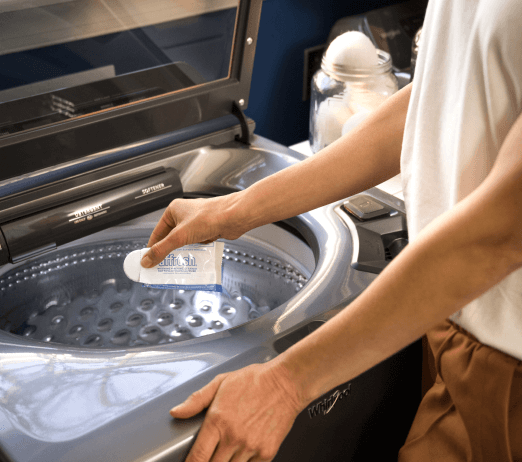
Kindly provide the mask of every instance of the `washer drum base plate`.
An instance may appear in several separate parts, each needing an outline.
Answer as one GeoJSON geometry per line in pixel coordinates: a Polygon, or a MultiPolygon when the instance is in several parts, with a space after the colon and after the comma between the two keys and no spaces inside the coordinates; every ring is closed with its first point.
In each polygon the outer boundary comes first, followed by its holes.
{"type": "Polygon", "coordinates": [[[0,277],[0,293],[1,309],[0,328],[30,339],[89,348],[119,348],[177,342],[229,329],[259,317],[290,299],[307,282],[307,276],[286,261],[283,256],[246,242],[236,241],[226,243],[223,259],[223,292],[190,291],[148,288],[127,278],[123,271],[123,260],[130,251],[146,247],[147,239],[101,242],[71,247],[37,259],[9,271],[0,277]]]}

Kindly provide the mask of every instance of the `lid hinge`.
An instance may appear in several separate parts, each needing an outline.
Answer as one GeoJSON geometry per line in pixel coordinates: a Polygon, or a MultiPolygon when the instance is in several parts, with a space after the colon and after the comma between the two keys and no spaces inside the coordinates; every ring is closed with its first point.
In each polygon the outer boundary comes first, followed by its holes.
{"type": "Polygon", "coordinates": [[[239,120],[241,127],[241,135],[236,135],[236,140],[237,140],[247,145],[250,145],[250,134],[245,114],[240,108],[234,100],[232,108],[232,114],[236,116],[239,120]]]}

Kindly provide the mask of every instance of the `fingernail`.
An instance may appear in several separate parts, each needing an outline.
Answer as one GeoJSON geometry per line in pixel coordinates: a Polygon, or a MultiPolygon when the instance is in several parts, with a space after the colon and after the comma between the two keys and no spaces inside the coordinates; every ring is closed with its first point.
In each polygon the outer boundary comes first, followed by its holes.
{"type": "Polygon", "coordinates": [[[141,265],[146,268],[151,268],[153,265],[152,259],[150,257],[148,253],[142,257],[141,261],[141,265]]]}
{"type": "Polygon", "coordinates": [[[180,406],[176,406],[174,407],[170,410],[170,414],[174,417],[174,415],[178,409],[179,407],[180,406]]]}

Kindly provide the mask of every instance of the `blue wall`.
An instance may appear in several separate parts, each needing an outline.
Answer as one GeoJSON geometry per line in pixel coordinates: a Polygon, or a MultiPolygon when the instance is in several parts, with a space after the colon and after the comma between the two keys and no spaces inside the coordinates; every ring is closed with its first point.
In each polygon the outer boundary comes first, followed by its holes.
{"type": "Polygon", "coordinates": [[[264,0],[262,9],[249,102],[245,113],[256,122],[256,133],[288,146],[304,140],[308,138],[309,101],[302,102],[304,57],[304,50],[325,43],[332,27],[337,20],[344,17],[359,14],[399,2],[398,0],[264,0]]]}

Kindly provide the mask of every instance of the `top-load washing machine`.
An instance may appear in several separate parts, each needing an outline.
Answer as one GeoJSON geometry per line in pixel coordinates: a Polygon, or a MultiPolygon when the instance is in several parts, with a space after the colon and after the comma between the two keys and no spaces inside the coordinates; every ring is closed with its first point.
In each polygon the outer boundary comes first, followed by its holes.
{"type": "MultiPolygon", "coordinates": [[[[132,250],[144,247],[165,206],[175,197],[210,197],[244,189],[258,180],[304,159],[302,155],[254,134],[254,122],[245,117],[262,0],[199,2],[98,2],[94,0],[19,0],[0,4],[0,72],[3,80],[0,100],[0,460],[17,462],[184,461],[205,415],[182,421],[172,420],[167,411],[222,372],[270,360],[326,322],[359,295],[408,240],[403,202],[377,189],[250,232],[236,241],[225,241],[222,293],[146,288],[125,278],[122,260],[132,250]]],[[[417,342],[365,373],[314,401],[299,415],[275,461],[364,460],[392,460],[404,440],[420,398],[420,346],[417,342]]]]}

